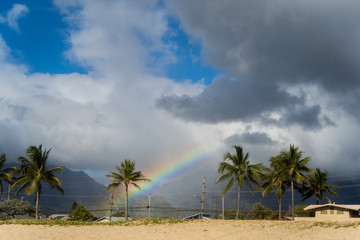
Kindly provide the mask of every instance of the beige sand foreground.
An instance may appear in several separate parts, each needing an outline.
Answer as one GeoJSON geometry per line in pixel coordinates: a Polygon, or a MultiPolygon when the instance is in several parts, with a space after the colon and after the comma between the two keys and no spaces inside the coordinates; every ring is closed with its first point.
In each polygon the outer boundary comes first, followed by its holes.
{"type": "Polygon", "coordinates": [[[270,239],[297,239],[301,240],[318,239],[324,240],[329,239],[360,239],[360,226],[353,227],[343,223],[337,224],[330,226],[316,226],[311,222],[288,222],[266,221],[223,221],[219,220],[203,221],[198,220],[196,221],[176,224],[137,226],[50,226],[28,225],[0,225],[0,239],[23,240],[67,240],[71,239],[80,240],[103,239],[110,240],[118,239],[127,240],[136,240],[157,239],[161,240],[202,239],[206,240],[213,239],[219,240],[223,239],[230,240],[245,239],[249,240],[270,239]]]}

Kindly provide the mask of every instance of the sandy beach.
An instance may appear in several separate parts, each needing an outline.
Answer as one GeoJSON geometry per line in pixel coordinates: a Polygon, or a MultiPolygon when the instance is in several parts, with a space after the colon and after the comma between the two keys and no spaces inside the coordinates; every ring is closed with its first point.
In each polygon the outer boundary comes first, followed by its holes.
{"type": "Polygon", "coordinates": [[[161,240],[202,239],[206,240],[211,239],[217,240],[226,239],[245,239],[249,240],[270,239],[297,239],[301,240],[318,239],[325,240],[332,239],[358,239],[360,232],[360,226],[353,227],[345,223],[336,224],[331,226],[315,226],[313,222],[288,222],[266,221],[230,221],[213,220],[209,221],[197,221],[175,224],[131,226],[50,226],[28,225],[0,225],[0,232],[1,239],[22,240],[65,240],[72,239],[81,240],[104,239],[111,240],[115,239],[130,240],[158,239],[161,240]]]}

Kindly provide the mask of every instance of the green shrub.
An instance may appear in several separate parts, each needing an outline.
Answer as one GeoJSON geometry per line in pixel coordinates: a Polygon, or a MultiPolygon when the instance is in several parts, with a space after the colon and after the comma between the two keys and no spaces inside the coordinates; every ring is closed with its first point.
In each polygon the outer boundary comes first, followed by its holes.
{"type": "MultiPolygon", "coordinates": [[[[236,215],[237,211],[234,209],[230,209],[228,210],[224,210],[224,219],[229,220],[236,219],[236,215]]],[[[239,212],[238,220],[239,219],[244,219],[244,214],[241,212],[239,212]]]]}
{"type": "Polygon", "coordinates": [[[270,220],[274,218],[274,214],[272,210],[268,208],[267,208],[260,203],[255,203],[254,202],[252,211],[249,212],[249,217],[252,219],[263,219],[270,220]]]}
{"type": "Polygon", "coordinates": [[[14,200],[8,200],[1,202],[0,203],[0,212],[1,212],[5,213],[14,218],[16,214],[17,215],[23,215],[27,214],[32,215],[35,213],[35,208],[27,201],[23,201],[16,199],[12,199],[14,200]]]}
{"type": "Polygon", "coordinates": [[[72,213],[73,214],[72,217],[74,220],[81,221],[87,221],[93,218],[95,216],[89,212],[83,205],[79,205],[72,213]]]}

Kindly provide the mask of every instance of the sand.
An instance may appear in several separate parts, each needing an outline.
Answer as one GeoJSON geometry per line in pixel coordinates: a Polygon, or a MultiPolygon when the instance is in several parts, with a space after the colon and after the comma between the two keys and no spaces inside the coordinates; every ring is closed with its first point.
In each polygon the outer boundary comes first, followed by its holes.
{"type": "Polygon", "coordinates": [[[237,240],[244,239],[248,240],[273,239],[285,239],[302,240],[319,239],[323,240],[354,239],[360,239],[360,226],[353,227],[343,223],[325,227],[315,226],[313,222],[288,222],[266,221],[247,221],[197,220],[191,222],[161,225],[123,226],[50,226],[28,225],[0,225],[0,239],[19,240],[67,240],[71,239],[80,240],[89,240],[96,239],[113,240],[117,239],[126,240],[145,240],[149,239],[164,240],[187,240],[191,239],[202,240],[216,239],[237,240]]]}

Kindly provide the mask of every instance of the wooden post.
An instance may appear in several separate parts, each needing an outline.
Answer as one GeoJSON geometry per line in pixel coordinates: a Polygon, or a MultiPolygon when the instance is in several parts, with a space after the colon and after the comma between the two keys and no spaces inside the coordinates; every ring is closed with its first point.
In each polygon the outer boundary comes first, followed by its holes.
{"type": "Polygon", "coordinates": [[[151,193],[149,192],[148,208],[148,218],[152,217],[151,216],[151,193]]]}
{"type": "Polygon", "coordinates": [[[224,209],[224,195],[222,195],[222,218],[224,221],[224,214],[225,216],[224,209]]]}
{"type": "Polygon", "coordinates": [[[214,196],[215,206],[215,219],[219,218],[218,217],[217,206],[217,200],[218,200],[217,196],[214,196]]]}
{"type": "Polygon", "coordinates": [[[202,193],[201,208],[201,213],[200,218],[203,219],[204,208],[204,204],[205,200],[204,201],[205,191],[205,176],[203,179],[203,188],[202,193]]]}
{"type": "Polygon", "coordinates": [[[110,223],[112,220],[112,208],[113,204],[114,192],[114,188],[112,188],[112,190],[110,202],[110,223]]]}

